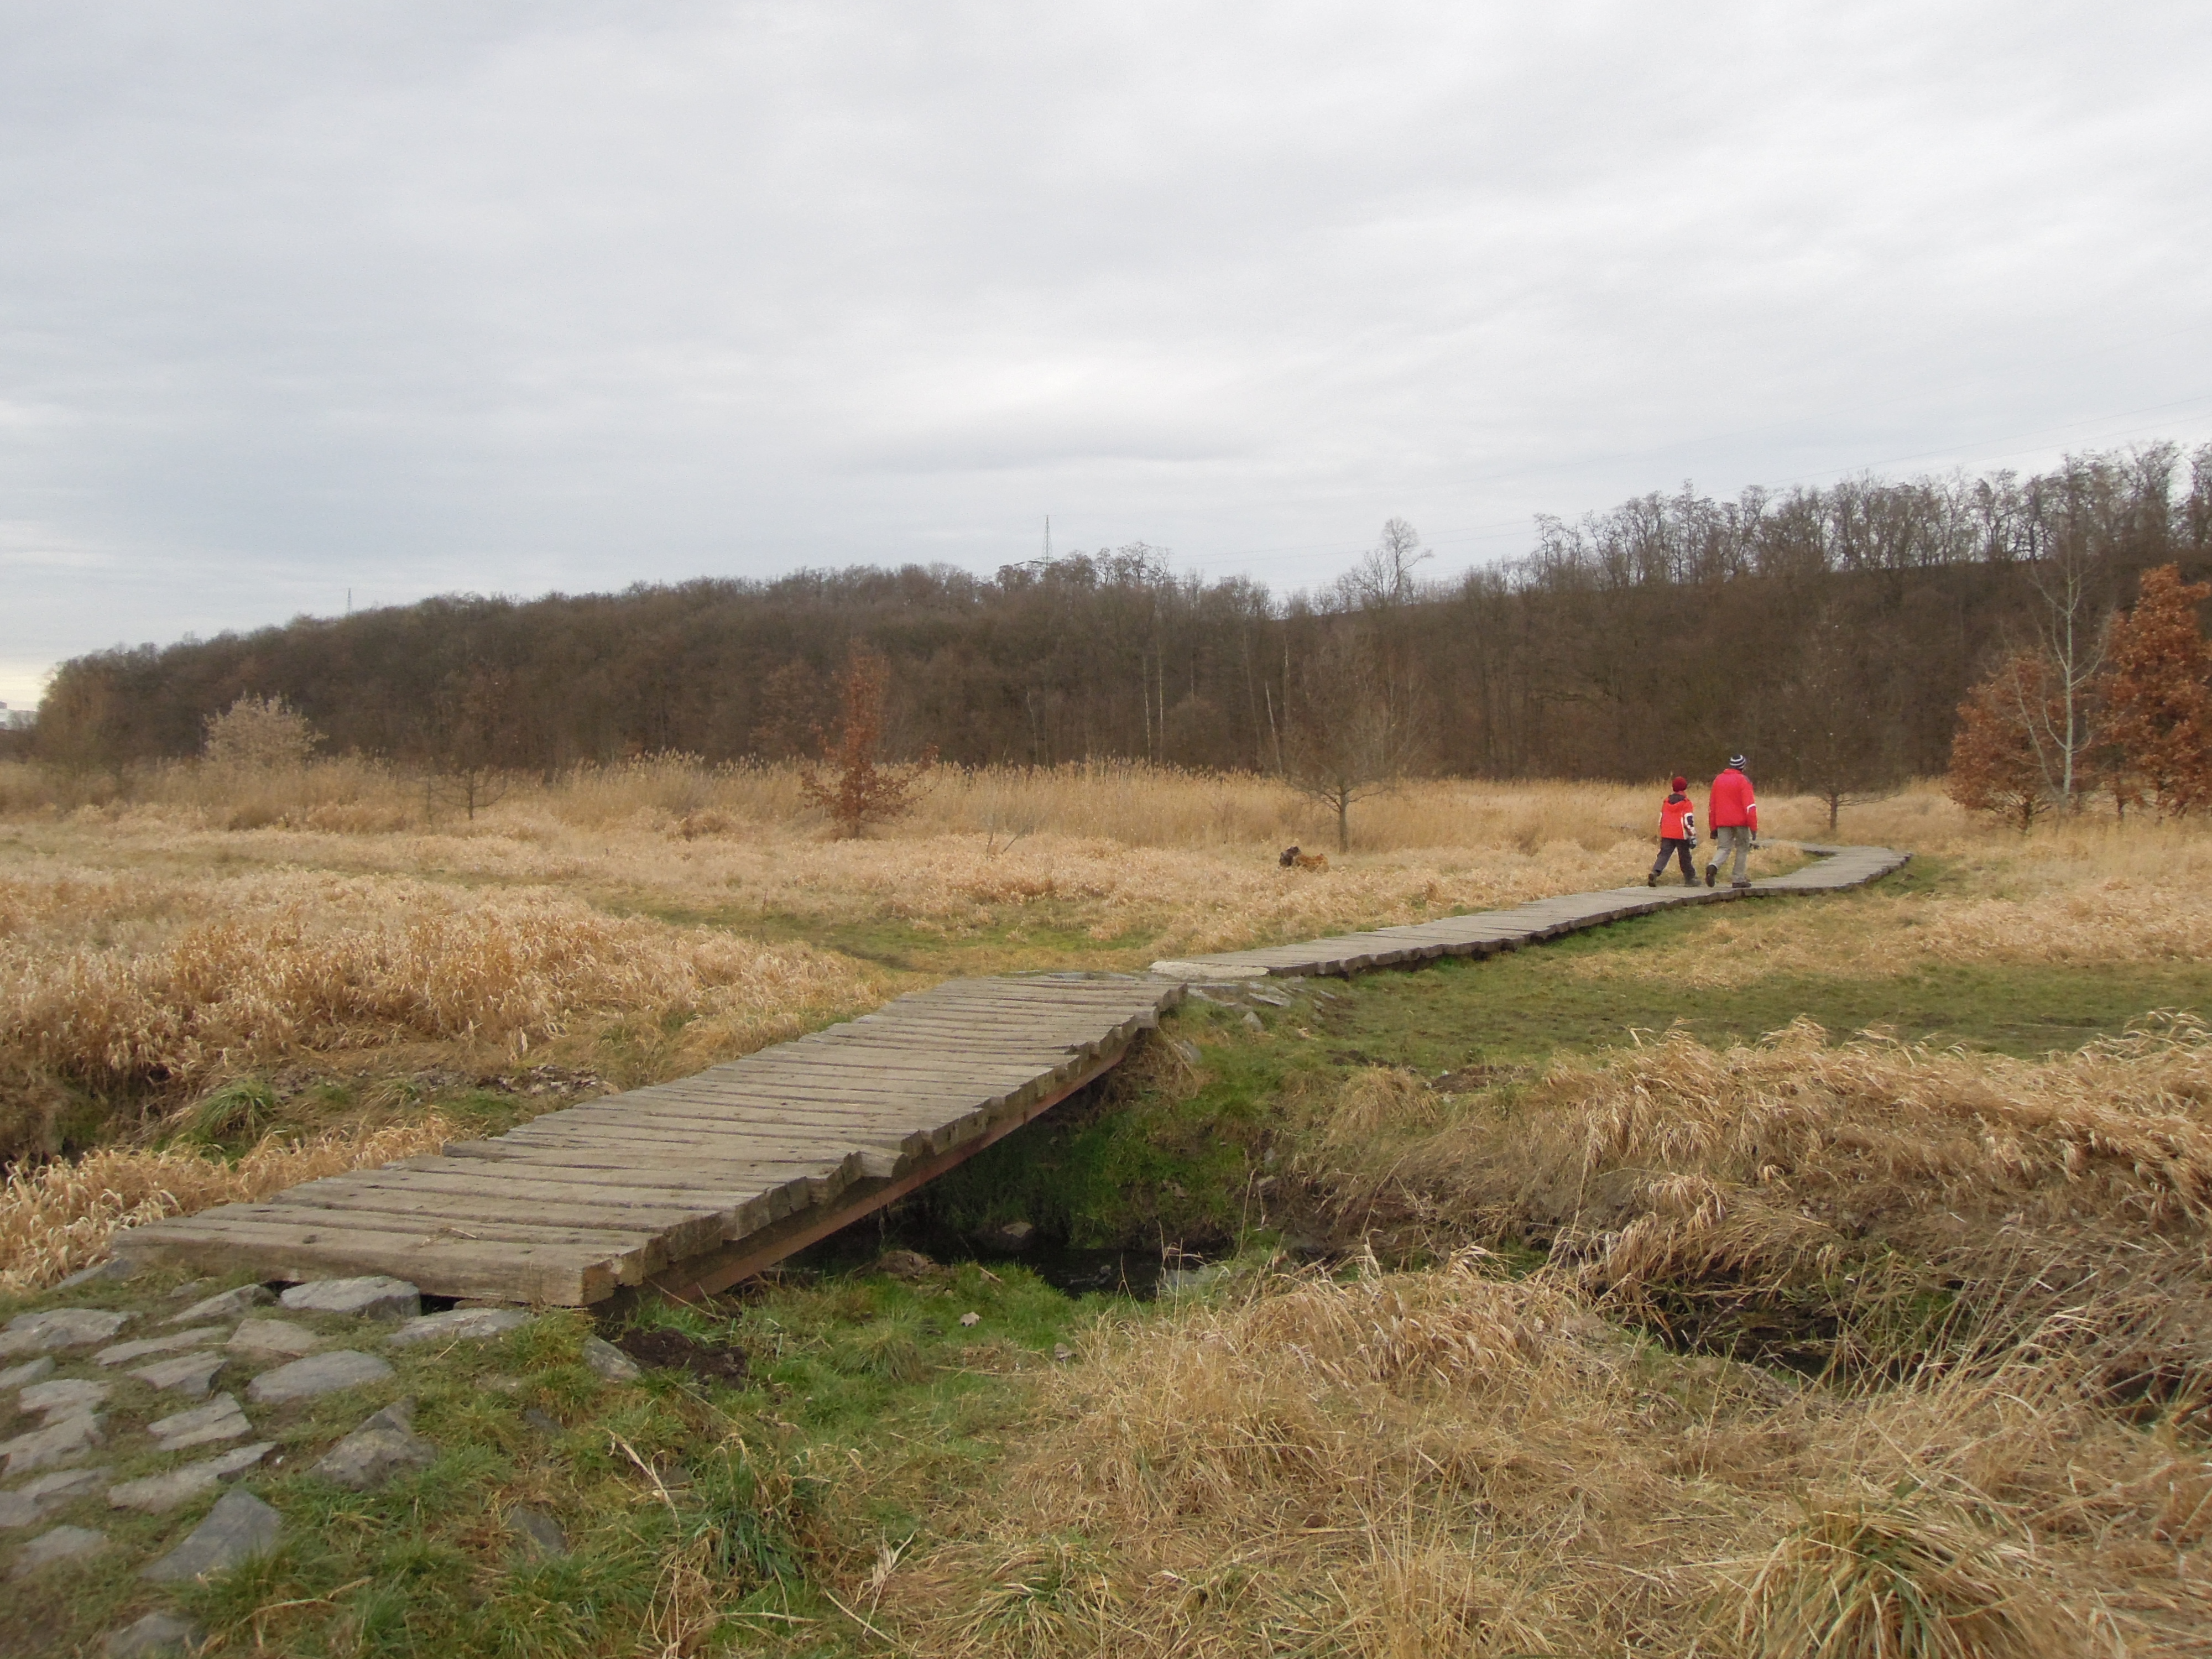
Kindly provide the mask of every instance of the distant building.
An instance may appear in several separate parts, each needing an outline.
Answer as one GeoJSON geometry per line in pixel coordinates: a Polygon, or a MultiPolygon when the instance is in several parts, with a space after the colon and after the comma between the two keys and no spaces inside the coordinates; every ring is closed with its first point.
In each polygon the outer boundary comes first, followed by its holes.
{"type": "Polygon", "coordinates": [[[5,702],[0,702],[0,730],[28,730],[35,724],[35,711],[31,709],[13,709],[5,702]]]}

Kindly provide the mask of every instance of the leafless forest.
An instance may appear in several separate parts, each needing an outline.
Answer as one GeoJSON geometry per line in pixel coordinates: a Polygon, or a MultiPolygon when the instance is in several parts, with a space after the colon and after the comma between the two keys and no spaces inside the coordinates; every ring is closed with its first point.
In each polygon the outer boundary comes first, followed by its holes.
{"type": "Polygon", "coordinates": [[[2191,580],[2212,568],[2212,449],[2160,445],[2073,459],[2048,474],[1850,481],[1718,501],[1686,487],[1573,520],[1543,519],[1529,556],[1447,579],[1401,520],[1334,586],[1285,598],[1245,580],[1177,575],[1169,555],[1142,544],[1008,566],[987,579],[942,566],[804,572],[769,582],[714,580],[527,601],[462,596],[167,647],[122,648],[68,663],[46,697],[35,743],[44,759],[91,769],[198,751],[206,717],[248,693],[285,697],[342,751],[445,770],[540,770],[665,751],[716,760],[810,753],[836,714],[833,678],[856,641],[889,659],[886,750],[968,764],[1039,764],[1117,758],[1273,772],[1332,708],[1387,706],[1392,741],[1422,767],[1464,776],[1640,778],[1746,747],[1763,777],[1818,793],[1944,770],[1961,698],[1994,659],[2035,629],[2034,568],[2057,554],[2087,572],[2093,609],[2130,603],[2141,570],[2172,562],[2191,580]]]}

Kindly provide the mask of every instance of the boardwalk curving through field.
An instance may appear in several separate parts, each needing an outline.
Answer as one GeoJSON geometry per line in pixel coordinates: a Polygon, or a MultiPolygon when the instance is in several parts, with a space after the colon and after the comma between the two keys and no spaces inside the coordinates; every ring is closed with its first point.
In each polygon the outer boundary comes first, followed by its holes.
{"type": "Polygon", "coordinates": [[[1156,963],[1149,974],[1058,973],[957,980],[895,1000],[875,1012],[682,1079],[551,1112],[494,1139],[448,1145],[441,1153],[306,1182],[262,1203],[232,1205],[136,1227],[117,1236],[118,1250],[225,1272],[249,1267],[271,1281],[386,1272],[438,1295],[580,1306],[647,1283],[683,1296],[708,1293],[738,1281],[933,1179],[1103,1074],[1195,981],[1352,973],[1455,956],[1483,956],[1662,908],[1860,887],[1904,866],[1910,855],[1884,848],[1808,847],[1816,863],[1744,889],[1621,888],[1297,944],[1156,963]]]}

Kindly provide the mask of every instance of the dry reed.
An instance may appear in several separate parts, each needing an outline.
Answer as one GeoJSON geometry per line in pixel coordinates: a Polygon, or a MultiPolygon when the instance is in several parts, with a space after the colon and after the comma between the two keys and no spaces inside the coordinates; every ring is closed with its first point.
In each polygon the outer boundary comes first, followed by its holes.
{"type": "Polygon", "coordinates": [[[1553,1274],[1611,1304],[1710,1341],[1757,1326],[1784,1344],[1832,1326],[1834,1358],[1889,1369],[1953,1353],[1986,1328],[1960,1315],[2002,1306],[2013,1327],[2064,1319],[2071,1344],[2100,1355],[2112,1388],[2197,1401],[2205,1390],[2202,1346],[2212,1326],[2212,1038],[2195,1019],[2169,1016],[2068,1054],[2034,1062],[1863,1040],[1831,1047],[1820,1028],[1803,1021],[1759,1044],[1713,1051],[1680,1033],[1597,1064],[1565,1060],[1530,1087],[1477,1100],[1441,1133],[1426,1127],[1441,1109],[1416,1093],[1386,1124],[1371,1110],[1372,1081],[1347,1092],[1362,1131],[1336,1139],[1364,1154],[1333,1153],[1329,1183],[1350,1212],[1411,1214],[1449,1233],[1541,1244],[1553,1274]]]}
{"type": "Polygon", "coordinates": [[[62,867],[0,880],[0,1155],[53,1148],[58,1119],[84,1115],[72,1101],[88,1094],[113,1112],[167,1106],[228,1076],[405,1045],[435,1045],[464,1066],[589,1039],[620,1025],[642,1029],[667,1065],[690,1067],[758,1048],[879,1000],[878,975],[860,964],[799,944],[763,945],[717,931],[609,915],[570,896],[539,888],[478,890],[394,877],[328,874],[289,869],[187,876],[62,867]]]}
{"type": "Polygon", "coordinates": [[[1503,1280],[1476,1255],[1427,1273],[1272,1281],[1232,1305],[1190,1307],[1152,1324],[1101,1322],[1075,1365],[1046,1376],[1005,1476],[877,1579],[878,1620],[915,1650],[958,1656],[1344,1654],[1371,1656],[1619,1652],[1929,1659],[2087,1652],[2093,1629],[2112,1651],[2203,1654],[2212,1600],[2202,1575],[2212,1471],[2197,1449],[2138,1432],[2096,1409],[2059,1364],[2014,1365],[1990,1377],[1927,1376],[1895,1389],[1790,1387],[1749,1367],[1668,1358],[1606,1326],[1577,1293],[1552,1279],[1503,1280]]]}
{"type": "Polygon", "coordinates": [[[220,1204],[258,1200],[299,1182],[435,1150],[451,1136],[452,1126],[434,1113],[411,1123],[329,1132],[306,1140],[267,1138],[234,1162],[194,1150],[95,1149],[73,1162],[13,1169],[0,1188],[0,1293],[27,1293],[105,1257],[117,1230],[172,1215],[188,1214],[220,1204]]]}

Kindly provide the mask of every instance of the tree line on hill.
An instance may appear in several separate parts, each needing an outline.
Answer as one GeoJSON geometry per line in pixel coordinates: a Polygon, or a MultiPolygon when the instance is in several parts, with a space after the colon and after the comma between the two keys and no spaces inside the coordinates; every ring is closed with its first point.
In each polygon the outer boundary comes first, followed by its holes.
{"type": "Polygon", "coordinates": [[[2046,474],[1850,480],[1719,500],[1686,486],[1571,521],[1545,517],[1526,557],[1442,579],[1411,526],[1395,520],[1348,574],[1322,591],[1279,596],[1246,578],[1201,580],[1142,544],[1006,566],[988,578],[941,566],[801,572],[772,580],[713,580],[529,600],[462,597],[73,659],[58,672],[40,709],[35,752],[59,766],[110,769],[198,751],[208,718],[247,696],[284,698],[341,750],[361,750],[434,771],[560,769],[646,752],[686,751],[710,761],[814,756],[837,724],[836,683],[857,646],[884,661],[884,751],[964,763],[1047,764],[1109,757],[1283,772],[1345,802],[1379,775],[1430,769],[1468,776],[1644,778],[1747,752],[1759,777],[1840,799],[1948,768],[1963,698],[2048,623],[2050,573],[2063,567],[2085,629],[2133,602],[2143,572],[2171,563],[2187,579],[2212,570],[2212,450],[2165,444],[2072,458],[2046,474]]]}

